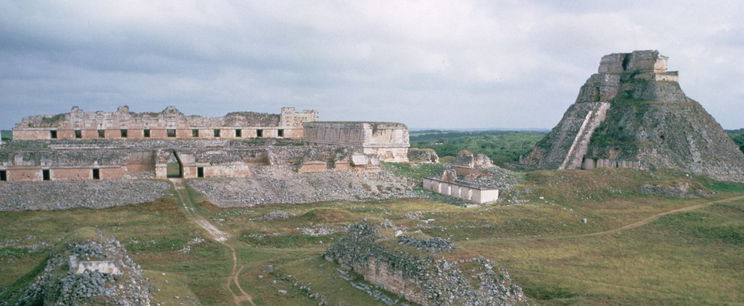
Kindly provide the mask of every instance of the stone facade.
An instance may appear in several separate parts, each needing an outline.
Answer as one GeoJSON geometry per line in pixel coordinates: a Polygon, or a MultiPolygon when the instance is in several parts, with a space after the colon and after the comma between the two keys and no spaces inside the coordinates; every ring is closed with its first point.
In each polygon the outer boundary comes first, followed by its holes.
{"type": "Polygon", "coordinates": [[[270,114],[250,112],[234,112],[222,117],[187,116],[171,105],[159,113],[130,113],[128,106],[121,106],[114,112],[86,112],[75,106],[70,112],[56,115],[38,115],[25,118],[13,128],[13,140],[43,140],[56,139],[73,140],[96,139],[224,139],[247,138],[303,138],[303,123],[317,120],[318,112],[311,110],[296,112],[294,107],[281,107],[281,114],[270,114]]]}
{"type": "Polygon", "coordinates": [[[133,142],[118,140],[78,141],[73,142],[62,140],[39,143],[32,141],[15,141],[0,150],[0,179],[7,181],[50,181],[80,179],[102,180],[123,178],[128,179],[177,177],[186,178],[230,177],[249,177],[255,167],[269,166],[282,167],[301,173],[327,171],[379,171],[379,161],[373,156],[358,153],[358,148],[340,145],[306,145],[295,140],[267,139],[265,143],[231,140],[194,140],[182,141],[144,140],[133,142]]]}
{"type": "Polygon", "coordinates": [[[401,123],[373,122],[332,122],[316,121],[304,123],[305,140],[311,143],[322,144],[326,144],[349,145],[358,147],[362,149],[362,153],[377,156],[381,161],[390,162],[408,162],[409,134],[407,127],[401,123]]]}
{"type": "Polygon", "coordinates": [[[432,191],[478,204],[492,203],[498,201],[499,195],[499,189],[491,188],[482,186],[461,180],[457,180],[457,173],[453,170],[446,170],[443,174],[441,178],[429,177],[423,179],[423,188],[432,191]]]}

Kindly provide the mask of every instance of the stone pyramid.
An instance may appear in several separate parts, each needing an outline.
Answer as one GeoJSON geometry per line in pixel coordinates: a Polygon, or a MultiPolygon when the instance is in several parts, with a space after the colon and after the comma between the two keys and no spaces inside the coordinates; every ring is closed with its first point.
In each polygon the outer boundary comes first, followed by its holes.
{"type": "Polygon", "coordinates": [[[521,162],[534,168],[543,169],[584,169],[617,167],[642,169],[669,168],[709,176],[718,180],[744,182],[744,155],[710,114],[697,102],[687,97],[680,87],[677,71],[667,71],[667,58],[656,51],[647,50],[628,53],[615,53],[602,57],[598,72],[592,75],[581,88],[577,100],[565,113],[561,121],[521,162]]]}

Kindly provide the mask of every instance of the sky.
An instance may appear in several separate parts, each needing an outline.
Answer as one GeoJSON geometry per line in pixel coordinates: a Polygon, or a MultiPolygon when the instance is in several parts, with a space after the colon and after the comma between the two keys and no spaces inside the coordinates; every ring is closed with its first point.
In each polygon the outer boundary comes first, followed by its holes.
{"type": "Polygon", "coordinates": [[[0,0],[0,128],[9,129],[25,115],[66,113],[75,105],[87,111],[114,111],[118,105],[128,105],[133,112],[159,111],[172,104],[187,114],[219,116],[232,111],[279,112],[281,105],[319,111],[321,120],[401,121],[411,128],[547,129],[557,124],[587,78],[597,70],[601,55],[654,48],[669,57],[669,70],[680,70],[680,84],[688,96],[700,102],[725,128],[744,128],[744,1],[532,1],[470,0],[382,1],[376,0],[326,1],[148,0],[86,1],[0,0]]]}

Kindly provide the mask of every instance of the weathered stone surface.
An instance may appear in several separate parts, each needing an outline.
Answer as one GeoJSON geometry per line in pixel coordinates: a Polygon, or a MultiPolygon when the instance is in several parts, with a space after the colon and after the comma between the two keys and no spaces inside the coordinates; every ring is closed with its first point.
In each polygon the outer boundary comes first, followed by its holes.
{"type": "Polygon", "coordinates": [[[217,178],[193,180],[188,181],[189,186],[206,195],[212,203],[222,207],[243,207],[259,205],[283,203],[294,204],[341,200],[381,199],[415,197],[413,190],[414,182],[398,177],[387,171],[381,171],[376,173],[356,172],[333,172],[297,173],[283,167],[255,167],[250,177],[242,178],[221,179],[217,178]]]}
{"type": "Polygon", "coordinates": [[[142,274],[142,269],[130,258],[117,240],[100,236],[95,240],[69,243],[62,251],[51,254],[43,270],[37,275],[29,286],[18,292],[12,292],[9,296],[12,300],[3,302],[12,302],[16,305],[89,305],[97,304],[114,305],[149,305],[151,297],[148,281],[142,274]],[[105,262],[110,271],[100,271],[96,269],[88,269],[82,265],[87,262],[105,262]]]}
{"type": "Polygon", "coordinates": [[[409,135],[408,128],[403,123],[379,122],[338,122],[316,121],[304,123],[305,140],[311,143],[321,144],[348,145],[358,147],[362,149],[362,153],[377,156],[381,161],[392,162],[408,162],[409,135]]]}
{"type": "Polygon", "coordinates": [[[397,239],[381,236],[375,227],[366,223],[350,225],[345,236],[340,239],[326,251],[325,257],[347,267],[352,267],[354,271],[364,276],[366,280],[404,297],[408,300],[423,305],[513,305],[527,302],[522,289],[513,283],[506,269],[496,269],[488,259],[470,254],[460,253],[454,254],[455,250],[454,245],[443,239],[417,239],[402,235],[397,238],[399,242],[391,245],[387,239],[397,239]]]}
{"type": "Polygon", "coordinates": [[[76,106],[68,113],[53,115],[38,115],[25,118],[13,128],[13,139],[21,140],[66,139],[70,140],[93,139],[144,139],[148,138],[161,139],[173,138],[178,139],[279,137],[302,138],[302,123],[317,120],[318,114],[314,110],[298,112],[292,107],[283,107],[280,114],[270,114],[250,112],[232,112],[223,117],[186,116],[173,106],[168,107],[159,113],[130,113],[128,106],[121,106],[114,112],[85,112],[76,106]]]}
{"type": "Polygon", "coordinates": [[[704,175],[720,180],[744,182],[744,156],[721,127],[699,103],[687,97],[678,85],[676,72],[666,72],[667,58],[654,51],[635,51],[631,53],[613,54],[603,57],[598,74],[592,75],[582,87],[575,103],[566,112],[562,120],[535,148],[522,162],[534,168],[551,169],[566,168],[564,169],[615,167],[623,167],[643,169],[668,168],[704,175]],[[600,109],[606,105],[610,107],[605,110],[600,109]]]}
{"type": "Polygon", "coordinates": [[[129,180],[124,179],[100,181],[77,180],[50,182],[0,182],[0,211],[17,210],[53,210],[75,208],[101,208],[149,202],[166,195],[170,187],[168,183],[162,181],[148,180],[129,180]]]}
{"type": "Polygon", "coordinates": [[[408,151],[408,159],[410,163],[439,163],[439,158],[435,150],[427,148],[410,148],[408,151]]]}

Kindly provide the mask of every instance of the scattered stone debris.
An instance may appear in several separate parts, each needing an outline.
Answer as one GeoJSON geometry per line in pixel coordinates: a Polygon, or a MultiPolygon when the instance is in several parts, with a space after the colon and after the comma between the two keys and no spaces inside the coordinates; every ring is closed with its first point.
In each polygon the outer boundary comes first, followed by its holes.
{"type": "Polygon", "coordinates": [[[373,199],[412,198],[418,196],[413,191],[414,181],[400,177],[385,169],[377,173],[361,172],[332,172],[298,173],[279,167],[256,167],[251,176],[244,178],[214,178],[188,181],[190,186],[206,195],[212,203],[221,207],[246,207],[278,203],[297,204],[330,201],[373,199]]]}
{"type": "MultiPolygon", "coordinates": [[[[349,226],[347,234],[330,247],[324,255],[326,259],[333,261],[344,267],[350,267],[370,282],[403,297],[409,301],[424,305],[513,305],[527,301],[521,288],[513,283],[506,269],[496,269],[488,259],[465,252],[454,254],[450,260],[441,252],[429,252],[425,255],[408,252],[391,246],[384,237],[380,236],[374,226],[367,223],[361,223],[349,226]]],[[[449,244],[436,240],[436,244],[449,244]]]]}
{"type": "Polygon", "coordinates": [[[688,182],[678,182],[670,185],[664,184],[655,184],[657,185],[646,184],[642,185],[641,189],[644,194],[670,198],[691,198],[710,197],[710,194],[701,188],[697,188],[688,182]]]}
{"type": "Polygon", "coordinates": [[[192,247],[200,244],[205,242],[206,240],[200,237],[196,237],[187,242],[187,243],[183,248],[178,251],[180,253],[186,254],[190,253],[192,247]]]}
{"type": "Polygon", "coordinates": [[[422,250],[429,252],[441,252],[450,250],[457,247],[449,240],[437,237],[425,239],[419,239],[406,235],[398,235],[398,244],[403,245],[410,246],[422,250]]]}
{"type": "Polygon", "coordinates": [[[265,215],[261,216],[256,218],[252,218],[251,220],[258,221],[268,221],[282,219],[288,219],[288,218],[296,216],[296,214],[285,211],[277,210],[264,214],[265,215]]]}
{"type": "Polygon", "coordinates": [[[98,239],[81,242],[69,242],[63,250],[52,253],[43,270],[37,275],[29,286],[16,293],[10,293],[11,300],[6,302],[17,305],[81,305],[96,304],[119,305],[149,305],[151,297],[148,281],[142,274],[142,270],[128,255],[118,241],[112,238],[105,238],[99,233],[98,239]]]}
{"type": "Polygon", "coordinates": [[[315,228],[300,227],[302,228],[297,228],[297,231],[298,230],[304,234],[307,235],[316,237],[330,235],[338,232],[338,230],[329,227],[323,226],[315,228]]]}
{"type": "Polygon", "coordinates": [[[414,220],[419,220],[423,216],[423,212],[419,211],[414,211],[416,212],[409,212],[403,215],[403,217],[414,220]]]}
{"type": "Polygon", "coordinates": [[[27,210],[58,210],[82,207],[98,209],[131,204],[150,202],[158,198],[165,196],[170,187],[168,183],[162,181],[148,180],[134,180],[122,179],[120,180],[109,180],[93,181],[85,180],[38,182],[5,182],[0,185],[0,211],[27,210]]]}
{"type": "Polygon", "coordinates": [[[384,228],[394,228],[396,227],[392,220],[386,219],[384,219],[381,223],[380,221],[380,226],[384,228]]]}

